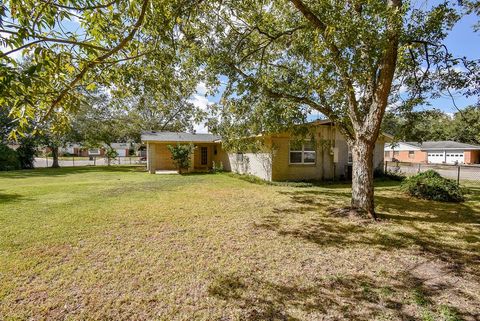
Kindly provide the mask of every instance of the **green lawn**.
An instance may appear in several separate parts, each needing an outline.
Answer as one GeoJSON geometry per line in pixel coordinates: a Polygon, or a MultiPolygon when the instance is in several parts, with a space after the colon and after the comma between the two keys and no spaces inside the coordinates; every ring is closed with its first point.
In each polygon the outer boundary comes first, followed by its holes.
{"type": "Polygon", "coordinates": [[[376,191],[377,209],[382,219],[378,224],[331,216],[331,209],[349,204],[349,185],[301,186],[277,186],[253,184],[226,174],[178,175],[149,175],[133,167],[47,169],[0,173],[0,320],[20,319],[117,320],[353,320],[474,320],[480,317],[480,187],[473,186],[466,202],[462,204],[448,204],[411,199],[401,194],[395,182],[379,182],[376,191]]]}

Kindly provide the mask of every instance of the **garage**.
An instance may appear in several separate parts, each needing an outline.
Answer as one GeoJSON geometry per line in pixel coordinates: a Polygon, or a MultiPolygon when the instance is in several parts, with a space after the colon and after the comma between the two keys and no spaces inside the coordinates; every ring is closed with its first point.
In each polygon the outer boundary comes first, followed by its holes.
{"type": "Polygon", "coordinates": [[[438,151],[432,150],[434,151],[428,151],[428,163],[444,163],[445,161],[445,156],[444,151],[436,150],[438,151]]]}
{"type": "Polygon", "coordinates": [[[446,151],[446,163],[451,164],[463,164],[464,162],[464,151],[462,150],[458,151],[446,151]]]}
{"type": "Polygon", "coordinates": [[[440,163],[455,164],[462,164],[465,162],[464,157],[464,151],[462,150],[431,150],[433,151],[428,151],[428,162],[431,163],[442,164],[440,163]]]}
{"type": "Polygon", "coordinates": [[[116,151],[119,157],[125,157],[127,156],[127,152],[126,149],[116,149],[116,151]]]}

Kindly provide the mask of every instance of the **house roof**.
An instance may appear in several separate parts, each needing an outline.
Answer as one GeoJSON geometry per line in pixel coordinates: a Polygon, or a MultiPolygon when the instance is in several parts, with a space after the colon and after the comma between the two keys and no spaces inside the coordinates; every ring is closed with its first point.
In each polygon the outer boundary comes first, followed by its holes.
{"type": "Polygon", "coordinates": [[[480,146],[463,143],[452,141],[426,141],[422,143],[414,142],[404,142],[404,145],[405,144],[419,148],[423,150],[439,150],[452,149],[475,150],[480,150],[480,146]]]}
{"type": "Polygon", "coordinates": [[[155,131],[146,132],[142,133],[141,138],[142,141],[153,141],[176,142],[213,142],[218,141],[222,138],[220,136],[212,134],[205,134],[201,133],[201,134],[181,132],[175,132],[161,131],[157,132],[155,131]]]}
{"type": "Polygon", "coordinates": [[[130,145],[129,143],[112,143],[110,144],[112,148],[117,149],[127,149],[131,146],[130,145]]]}

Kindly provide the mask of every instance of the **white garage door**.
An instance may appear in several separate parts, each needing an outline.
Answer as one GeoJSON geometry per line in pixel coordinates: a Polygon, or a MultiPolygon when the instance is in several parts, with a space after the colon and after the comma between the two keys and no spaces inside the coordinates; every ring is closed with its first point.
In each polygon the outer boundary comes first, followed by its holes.
{"type": "Polygon", "coordinates": [[[445,160],[443,151],[429,151],[428,154],[428,162],[431,163],[443,163],[445,160]]]}
{"type": "Polygon", "coordinates": [[[464,152],[462,151],[452,151],[446,153],[446,162],[450,164],[456,164],[454,163],[463,164],[464,162],[464,152]]]}
{"type": "Polygon", "coordinates": [[[126,150],[124,149],[117,149],[118,156],[123,157],[127,156],[126,154],[126,150]]]}

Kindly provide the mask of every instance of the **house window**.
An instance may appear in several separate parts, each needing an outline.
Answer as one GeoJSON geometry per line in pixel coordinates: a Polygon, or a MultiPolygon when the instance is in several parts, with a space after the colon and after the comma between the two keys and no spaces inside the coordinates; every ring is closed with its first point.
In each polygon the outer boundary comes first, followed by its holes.
{"type": "Polygon", "coordinates": [[[201,165],[207,165],[208,161],[208,151],[207,147],[201,147],[201,165]]]}
{"type": "Polygon", "coordinates": [[[236,161],[239,162],[243,162],[243,157],[244,159],[243,155],[244,157],[243,153],[237,153],[236,156],[236,161]]]}
{"type": "Polygon", "coordinates": [[[292,141],[290,144],[289,160],[290,164],[314,164],[316,160],[316,152],[315,143],[311,141],[300,142],[296,142],[292,141]]]}
{"type": "Polygon", "coordinates": [[[388,158],[390,157],[390,151],[385,151],[385,157],[388,158]]]}
{"type": "Polygon", "coordinates": [[[347,157],[348,164],[352,164],[353,162],[353,156],[352,152],[350,148],[348,148],[347,157]]]}
{"type": "Polygon", "coordinates": [[[393,156],[399,156],[399,153],[401,152],[397,151],[393,151],[393,156]]]}
{"type": "Polygon", "coordinates": [[[413,151],[409,151],[408,154],[409,159],[410,158],[414,158],[415,156],[415,152],[413,151]]]}

